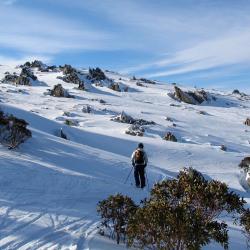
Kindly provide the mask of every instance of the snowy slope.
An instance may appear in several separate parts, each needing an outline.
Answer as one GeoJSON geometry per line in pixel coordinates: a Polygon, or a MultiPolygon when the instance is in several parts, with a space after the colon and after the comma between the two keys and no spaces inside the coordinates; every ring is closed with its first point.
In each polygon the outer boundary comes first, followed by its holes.
{"type": "MultiPolygon", "coordinates": [[[[249,114],[250,100],[241,100],[232,94],[211,90],[218,100],[207,104],[196,106],[177,102],[168,96],[168,92],[173,91],[173,85],[158,83],[154,85],[148,84],[144,87],[137,86],[135,82],[126,77],[110,72],[106,74],[111,78],[129,88],[129,92],[116,92],[108,88],[87,84],[88,91],[77,90],[74,84],[66,83],[56,77],[63,73],[34,72],[40,81],[34,86],[16,86],[8,84],[0,84],[0,105],[1,109],[29,122],[33,137],[16,149],[11,151],[0,145],[0,249],[125,249],[125,246],[117,246],[111,241],[95,234],[99,218],[96,213],[97,202],[116,192],[126,193],[138,201],[148,195],[148,190],[136,190],[131,184],[133,180],[132,174],[127,184],[123,184],[131,168],[130,156],[139,141],[144,143],[149,157],[147,172],[150,187],[154,182],[167,178],[174,178],[180,169],[186,166],[192,166],[207,176],[226,182],[232,190],[244,196],[250,204],[250,195],[242,185],[240,172],[237,166],[243,157],[249,154],[249,132],[243,123],[249,114]],[[111,121],[111,118],[123,111],[135,118],[140,118],[157,123],[147,128],[144,137],[135,137],[123,133],[130,125],[111,121]],[[76,98],[57,98],[43,94],[59,82],[76,98]],[[165,141],[161,139],[169,130],[177,136],[178,143],[165,141]],[[64,124],[65,118],[77,121],[78,127],[69,127],[64,124]],[[61,127],[69,137],[69,141],[59,138],[57,134],[61,127]],[[84,105],[89,105],[93,111],[89,114],[81,112],[84,105]],[[173,127],[172,122],[165,120],[166,116],[172,118],[177,127],[173,127]],[[229,149],[225,152],[219,149],[223,143],[229,149]],[[202,115],[198,111],[205,111],[207,115],[202,115]],[[99,103],[100,99],[105,100],[105,104],[99,103]],[[68,116],[63,115],[68,111],[68,116]]],[[[245,241],[239,229],[230,222],[230,249],[245,249],[245,241]]],[[[0,65],[0,80],[6,71],[19,73],[20,69],[0,65]]],[[[217,244],[211,244],[205,249],[221,249],[217,244]]]]}

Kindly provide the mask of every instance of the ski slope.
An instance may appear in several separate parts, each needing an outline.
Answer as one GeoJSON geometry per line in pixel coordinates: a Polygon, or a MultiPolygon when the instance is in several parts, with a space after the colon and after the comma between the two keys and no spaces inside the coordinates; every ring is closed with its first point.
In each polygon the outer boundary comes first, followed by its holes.
{"type": "MultiPolygon", "coordinates": [[[[108,249],[127,249],[122,244],[118,246],[112,241],[97,234],[98,216],[96,212],[96,203],[112,194],[119,192],[130,196],[138,202],[148,195],[148,190],[139,190],[134,187],[132,174],[126,184],[123,184],[131,168],[130,155],[139,142],[144,143],[149,159],[147,174],[150,188],[156,182],[166,178],[174,178],[183,167],[190,166],[200,171],[208,178],[213,178],[227,183],[232,190],[245,197],[246,201],[250,204],[250,196],[243,184],[238,164],[249,152],[250,129],[243,124],[250,112],[250,100],[240,100],[237,96],[227,92],[209,90],[218,100],[196,106],[177,102],[169,97],[168,93],[173,91],[173,86],[167,83],[147,84],[143,87],[137,86],[133,80],[115,73],[105,72],[107,76],[129,88],[129,92],[117,92],[105,87],[99,87],[89,83],[86,85],[87,91],[78,90],[76,85],[57,79],[62,73],[34,71],[40,82],[32,86],[16,86],[8,84],[0,84],[0,108],[4,111],[12,114],[29,122],[29,128],[32,132],[32,138],[13,151],[0,145],[0,249],[83,249],[87,250],[108,249]],[[123,111],[133,117],[155,122],[157,124],[148,126],[143,137],[132,136],[125,134],[128,124],[111,121],[114,116],[118,115],[123,111]],[[58,98],[43,94],[59,82],[76,98],[58,98]],[[169,131],[174,133],[178,139],[177,143],[165,141],[161,138],[169,131]],[[64,124],[66,119],[75,120],[79,125],[70,127],[64,124]],[[57,136],[61,127],[70,140],[65,140],[57,136]],[[83,113],[82,108],[89,104],[92,113],[83,113]],[[223,144],[227,147],[226,153],[219,148],[223,144]],[[173,122],[167,121],[165,117],[171,117],[173,122]],[[204,116],[199,111],[206,111],[204,116]],[[63,113],[68,111],[68,117],[63,113]],[[104,99],[104,104],[99,102],[104,99]]],[[[230,249],[246,249],[245,240],[239,228],[225,218],[229,224],[230,232],[230,249]]],[[[0,66],[0,79],[4,78],[4,72],[19,72],[20,69],[7,66],[0,66]]],[[[218,244],[211,244],[203,249],[222,249],[218,244]]]]}

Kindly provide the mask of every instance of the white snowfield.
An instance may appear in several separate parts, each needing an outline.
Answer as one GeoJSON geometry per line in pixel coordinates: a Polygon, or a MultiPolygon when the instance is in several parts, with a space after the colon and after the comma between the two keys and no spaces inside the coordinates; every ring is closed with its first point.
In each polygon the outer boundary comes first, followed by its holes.
{"type": "MultiPolygon", "coordinates": [[[[238,96],[229,93],[209,90],[218,99],[198,106],[177,102],[166,95],[173,90],[173,85],[160,83],[154,84],[143,84],[147,87],[137,86],[135,81],[115,73],[105,72],[107,76],[129,88],[128,92],[116,92],[108,88],[86,84],[87,91],[78,90],[76,85],[55,78],[63,73],[43,73],[36,71],[39,82],[33,86],[16,86],[8,84],[0,84],[0,108],[4,111],[26,120],[33,137],[13,151],[0,145],[0,249],[83,249],[87,250],[116,249],[126,249],[123,244],[118,246],[115,242],[98,234],[97,227],[100,219],[96,212],[97,202],[119,192],[131,196],[137,203],[148,195],[148,189],[142,190],[134,188],[133,173],[125,185],[124,182],[131,169],[130,155],[140,141],[144,143],[149,159],[147,174],[150,188],[156,182],[166,178],[174,178],[183,167],[191,166],[200,171],[208,178],[213,178],[227,183],[232,190],[243,196],[249,204],[250,196],[243,182],[238,165],[243,158],[249,154],[250,128],[243,123],[250,114],[250,100],[239,100],[238,96]],[[123,111],[134,118],[140,118],[150,121],[154,121],[157,125],[148,125],[143,137],[124,134],[129,124],[115,122],[110,119],[123,111]],[[76,98],[60,98],[44,95],[47,90],[60,82],[76,98]],[[177,138],[178,142],[168,142],[161,138],[170,130],[177,138]],[[70,140],[65,140],[57,136],[61,127],[70,140]],[[77,121],[78,126],[68,126],[64,124],[66,119],[77,121]],[[92,113],[83,113],[82,108],[89,104],[92,113]],[[222,144],[227,147],[227,152],[220,149],[222,144]],[[172,118],[173,122],[167,121],[166,117],[172,118]],[[106,104],[98,102],[101,98],[106,104]],[[199,111],[206,111],[204,116],[199,111]],[[69,112],[66,117],[63,112],[69,112]]],[[[230,249],[246,249],[245,239],[239,227],[234,225],[226,216],[225,220],[229,223],[230,249]]],[[[4,72],[19,72],[20,69],[0,65],[0,79],[4,78],[4,72]]],[[[203,249],[223,249],[218,244],[212,243],[203,249]]]]}

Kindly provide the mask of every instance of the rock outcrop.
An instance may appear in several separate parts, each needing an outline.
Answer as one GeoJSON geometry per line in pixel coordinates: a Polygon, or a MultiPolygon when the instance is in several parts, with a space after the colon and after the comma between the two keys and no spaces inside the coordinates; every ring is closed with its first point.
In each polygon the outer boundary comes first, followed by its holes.
{"type": "Polygon", "coordinates": [[[163,138],[163,139],[168,141],[177,142],[177,138],[170,132],[168,132],[163,138]]]}
{"type": "Polygon", "coordinates": [[[244,123],[245,125],[250,126],[250,118],[247,118],[245,122],[244,123]]]}
{"type": "Polygon", "coordinates": [[[242,169],[246,172],[248,172],[250,168],[250,157],[245,157],[241,162],[239,165],[240,168],[242,169]]]}
{"type": "Polygon", "coordinates": [[[69,83],[78,84],[78,88],[82,90],[84,90],[85,89],[84,82],[80,77],[79,74],[75,68],[74,68],[70,65],[64,65],[66,66],[61,66],[60,68],[62,71],[64,75],[65,76],[59,76],[56,78],[63,80],[65,82],[69,83]]]}
{"type": "Polygon", "coordinates": [[[89,68],[89,70],[88,79],[94,81],[99,81],[107,79],[106,75],[104,73],[101,69],[97,67],[98,68],[89,68]]]}
{"type": "Polygon", "coordinates": [[[50,90],[50,95],[56,97],[65,97],[67,98],[74,97],[70,95],[67,90],[63,88],[61,84],[58,84],[54,86],[52,90],[50,90]]]}
{"type": "Polygon", "coordinates": [[[174,92],[174,97],[178,100],[186,103],[195,105],[203,103],[204,101],[208,101],[209,100],[208,95],[204,90],[197,90],[193,92],[191,91],[186,92],[180,89],[179,87],[175,86],[174,85],[175,94],[174,92]]]}
{"type": "Polygon", "coordinates": [[[127,134],[134,136],[143,136],[145,131],[145,129],[141,126],[137,124],[134,124],[130,126],[125,132],[127,134]]]}

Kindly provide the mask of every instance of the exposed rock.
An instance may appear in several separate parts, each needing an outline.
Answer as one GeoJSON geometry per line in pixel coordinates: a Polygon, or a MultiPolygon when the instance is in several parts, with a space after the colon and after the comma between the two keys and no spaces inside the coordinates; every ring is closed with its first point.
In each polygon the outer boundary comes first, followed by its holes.
{"type": "Polygon", "coordinates": [[[62,70],[64,75],[66,75],[76,73],[76,69],[74,68],[70,65],[65,64],[65,65],[61,67],[62,70]]]}
{"type": "Polygon", "coordinates": [[[163,139],[168,141],[177,142],[177,140],[175,136],[170,132],[168,132],[163,138],[163,139]]]}
{"type": "Polygon", "coordinates": [[[85,105],[84,107],[83,105],[82,112],[85,113],[91,113],[91,107],[89,105],[85,105]]]}
{"type": "Polygon", "coordinates": [[[134,136],[143,136],[145,131],[145,129],[141,126],[137,124],[134,124],[130,126],[125,132],[127,134],[134,136]]]}
{"type": "Polygon", "coordinates": [[[170,122],[173,122],[173,119],[169,117],[166,117],[165,119],[170,122]]]}
{"type": "Polygon", "coordinates": [[[109,88],[115,91],[121,92],[121,91],[120,87],[118,83],[111,83],[109,86],[109,88]]]}
{"type": "Polygon", "coordinates": [[[66,125],[71,126],[78,126],[79,125],[78,121],[74,120],[66,119],[65,122],[66,125]]]}
{"type": "Polygon", "coordinates": [[[207,115],[207,112],[203,111],[197,111],[197,113],[203,115],[207,115]]]}
{"type": "Polygon", "coordinates": [[[145,87],[145,85],[141,84],[143,83],[137,82],[136,81],[136,85],[140,87],[145,87]]]}
{"type": "Polygon", "coordinates": [[[30,69],[30,68],[25,67],[23,68],[22,69],[20,76],[24,76],[28,78],[30,78],[35,81],[36,79],[37,81],[37,78],[30,69]]]}
{"type": "Polygon", "coordinates": [[[135,119],[128,115],[123,111],[121,114],[111,119],[113,121],[119,122],[122,123],[132,124],[140,126],[153,125],[155,125],[155,122],[153,121],[147,121],[143,119],[135,119]]]}
{"type": "Polygon", "coordinates": [[[242,169],[246,172],[248,172],[250,168],[250,157],[245,157],[241,162],[239,165],[240,168],[242,169]]]}
{"type": "Polygon", "coordinates": [[[76,72],[72,72],[72,73],[62,76],[58,76],[57,78],[64,81],[64,82],[77,84],[79,85],[83,85],[84,87],[84,82],[81,80],[76,72]]]}
{"type": "Polygon", "coordinates": [[[97,67],[98,68],[89,68],[89,72],[88,77],[90,80],[99,81],[107,79],[106,75],[104,73],[101,69],[97,67]]]}
{"type": "Polygon", "coordinates": [[[31,82],[30,78],[26,76],[22,76],[22,75],[18,77],[16,81],[16,84],[19,85],[24,85],[31,86],[32,85],[31,82]]]}
{"type": "Polygon", "coordinates": [[[241,94],[239,90],[238,89],[234,89],[236,90],[233,90],[232,94],[235,94],[240,95],[241,94]]]}
{"type": "Polygon", "coordinates": [[[67,140],[68,139],[66,134],[63,132],[62,127],[60,130],[60,137],[67,140]]]}
{"type": "Polygon", "coordinates": [[[15,148],[16,147],[32,136],[31,131],[27,129],[27,127],[28,123],[24,120],[23,119],[19,119],[12,115],[7,115],[0,111],[0,143],[7,146],[11,149],[15,148]]]}
{"type": "Polygon", "coordinates": [[[222,151],[227,151],[227,147],[225,145],[221,145],[220,148],[222,151]]]}
{"type": "Polygon", "coordinates": [[[140,78],[139,81],[144,83],[151,84],[156,84],[156,82],[155,81],[144,78],[140,78]]]}
{"type": "Polygon", "coordinates": [[[123,110],[122,113],[114,118],[110,119],[113,121],[124,123],[133,124],[135,123],[135,118],[134,120],[131,116],[127,115],[123,110]]]}
{"type": "Polygon", "coordinates": [[[69,98],[73,96],[69,95],[68,91],[63,88],[61,84],[57,84],[57,86],[56,84],[50,92],[50,95],[56,97],[65,97],[69,98]]]}
{"type": "Polygon", "coordinates": [[[7,83],[7,84],[11,83],[12,84],[16,83],[16,81],[18,77],[17,75],[13,74],[6,74],[2,80],[0,81],[3,83],[7,83]]]}
{"type": "Polygon", "coordinates": [[[200,104],[205,101],[208,101],[208,94],[203,90],[196,90],[195,92],[187,91],[189,92],[182,91],[179,87],[175,86],[174,85],[175,94],[174,92],[174,97],[180,101],[190,104],[191,104],[195,105],[200,104]]]}
{"type": "Polygon", "coordinates": [[[245,125],[250,126],[250,118],[247,118],[245,122],[244,123],[245,125]]]}
{"type": "Polygon", "coordinates": [[[74,68],[70,65],[64,65],[66,66],[61,66],[60,68],[63,72],[64,76],[59,76],[56,78],[63,80],[65,82],[69,83],[78,84],[78,89],[85,90],[84,81],[80,79],[79,74],[75,68],[74,68]]]}
{"type": "Polygon", "coordinates": [[[78,85],[78,89],[81,90],[85,90],[85,86],[83,81],[81,81],[78,85]]]}
{"type": "Polygon", "coordinates": [[[99,103],[104,104],[107,102],[102,99],[101,100],[100,98],[99,103]]]}

